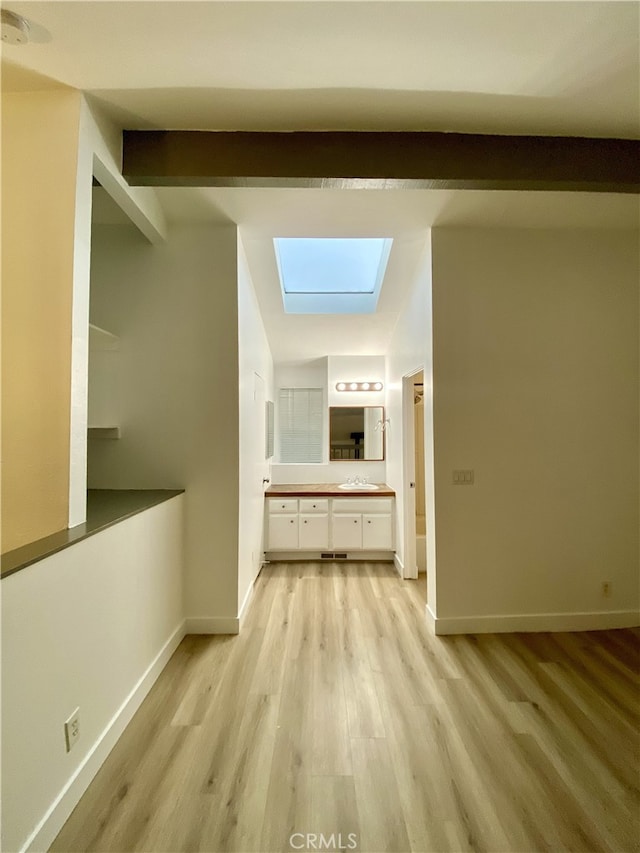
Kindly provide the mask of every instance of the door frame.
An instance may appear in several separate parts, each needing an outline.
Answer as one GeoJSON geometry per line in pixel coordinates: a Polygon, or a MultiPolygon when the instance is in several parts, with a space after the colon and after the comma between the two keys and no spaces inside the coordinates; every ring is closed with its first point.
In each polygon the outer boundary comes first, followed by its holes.
{"type": "Polygon", "coordinates": [[[416,515],[415,484],[416,480],[415,455],[414,389],[414,380],[417,375],[424,372],[424,365],[418,367],[403,375],[402,386],[403,434],[402,438],[403,472],[402,488],[403,492],[403,538],[404,546],[403,551],[404,563],[403,578],[408,579],[418,579],[415,519],[416,515]]]}

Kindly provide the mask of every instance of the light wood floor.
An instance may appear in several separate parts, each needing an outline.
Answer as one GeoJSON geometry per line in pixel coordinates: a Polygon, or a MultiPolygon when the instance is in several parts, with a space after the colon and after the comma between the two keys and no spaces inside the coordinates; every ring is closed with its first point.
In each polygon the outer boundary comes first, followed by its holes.
{"type": "MultiPolygon", "coordinates": [[[[242,634],[237,637],[186,637],[51,848],[57,851],[288,851],[302,844],[307,833],[334,837],[333,849],[353,843],[354,832],[360,853],[387,851],[628,851],[640,849],[638,782],[638,632],[630,630],[570,634],[494,635],[434,638],[425,626],[423,581],[400,581],[389,564],[273,564],[262,571],[242,634]]],[[[300,849],[319,849],[319,838],[300,849]]]]}

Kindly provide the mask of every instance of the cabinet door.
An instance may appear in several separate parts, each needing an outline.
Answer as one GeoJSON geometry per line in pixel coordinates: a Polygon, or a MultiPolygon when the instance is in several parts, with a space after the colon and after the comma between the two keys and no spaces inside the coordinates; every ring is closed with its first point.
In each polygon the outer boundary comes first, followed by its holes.
{"type": "Polygon", "coordinates": [[[362,516],[359,514],[334,514],[332,520],[332,546],[334,549],[347,550],[362,550],[362,516]]]}
{"type": "Polygon", "coordinates": [[[269,515],[269,550],[294,550],[298,549],[298,514],[276,513],[269,515]]]}
{"type": "Polygon", "coordinates": [[[315,514],[301,514],[299,524],[299,548],[305,550],[327,550],[329,546],[329,535],[328,514],[313,513],[315,514]]]}
{"type": "Polygon", "coordinates": [[[363,526],[362,533],[363,548],[367,550],[393,550],[392,524],[392,519],[391,515],[376,514],[363,514],[362,521],[363,526]]]}

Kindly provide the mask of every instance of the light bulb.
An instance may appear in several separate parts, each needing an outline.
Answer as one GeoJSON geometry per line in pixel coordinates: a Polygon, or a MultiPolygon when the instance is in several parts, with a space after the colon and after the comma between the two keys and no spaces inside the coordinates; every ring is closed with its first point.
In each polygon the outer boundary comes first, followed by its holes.
{"type": "Polygon", "coordinates": [[[357,383],[354,382],[350,384],[350,389],[354,391],[357,390],[357,383]]]}
{"type": "Polygon", "coordinates": [[[366,382],[362,384],[362,390],[364,390],[366,391],[370,389],[370,384],[366,382]]]}
{"type": "Polygon", "coordinates": [[[380,382],[376,382],[374,385],[374,389],[377,390],[381,390],[382,388],[382,383],[380,382]]]}
{"type": "Polygon", "coordinates": [[[345,383],[343,382],[341,382],[336,385],[338,391],[344,391],[346,387],[345,383]]]}

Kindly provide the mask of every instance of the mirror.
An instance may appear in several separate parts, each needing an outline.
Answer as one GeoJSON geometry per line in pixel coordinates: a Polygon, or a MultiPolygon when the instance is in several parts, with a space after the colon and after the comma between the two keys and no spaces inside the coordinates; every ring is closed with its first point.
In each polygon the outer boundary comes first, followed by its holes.
{"type": "Polygon", "coordinates": [[[384,420],[384,408],[379,406],[374,407],[330,407],[330,461],[384,461],[384,432],[381,427],[384,420]]]}

